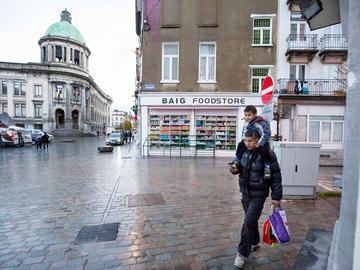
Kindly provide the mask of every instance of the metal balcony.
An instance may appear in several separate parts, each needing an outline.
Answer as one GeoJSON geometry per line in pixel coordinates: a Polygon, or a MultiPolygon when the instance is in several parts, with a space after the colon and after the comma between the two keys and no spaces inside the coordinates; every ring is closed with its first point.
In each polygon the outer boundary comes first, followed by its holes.
{"type": "Polygon", "coordinates": [[[322,62],[335,64],[340,63],[347,60],[347,39],[343,36],[340,34],[325,34],[320,40],[320,48],[319,55],[322,61],[322,62]]]}
{"type": "Polygon", "coordinates": [[[298,95],[329,96],[345,96],[347,85],[347,79],[313,79],[301,81],[300,80],[280,79],[278,81],[278,91],[279,95],[298,95]]]}
{"type": "Polygon", "coordinates": [[[290,34],[286,40],[288,45],[287,49],[286,54],[288,61],[292,61],[293,58],[297,57],[301,57],[307,59],[307,61],[311,61],[318,51],[318,47],[317,36],[316,34],[311,34],[307,35],[301,34],[290,34]]]}

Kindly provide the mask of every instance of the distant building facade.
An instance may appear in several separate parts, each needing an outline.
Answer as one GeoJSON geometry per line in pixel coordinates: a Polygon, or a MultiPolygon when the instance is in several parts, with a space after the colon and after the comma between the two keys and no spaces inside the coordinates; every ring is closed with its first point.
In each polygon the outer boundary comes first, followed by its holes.
{"type": "Polygon", "coordinates": [[[315,142],[321,143],[320,160],[321,164],[334,165],[342,165],[344,133],[345,105],[347,82],[347,39],[342,35],[340,24],[314,31],[310,31],[307,23],[301,17],[299,5],[299,1],[293,0],[278,1],[278,18],[282,23],[278,25],[278,44],[277,67],[278,83],[277,88],[279,92],[278,105],[278,111],[280,119],[279,132],[283,140],[290,141],[315,142]]]}
{"type": "Polygon", "coordinates": [[[0,62],[0,112],[7,112],[10,117],[10,124],[30,128],[35,128],[59,134],[66,133],[95,133],[104,129],[110,125],[110,113],[112,98],[103,92],[90,75],[88,69],[90,52],[81,33],[71,22],[71,14],[65,9],[61,14],[61,21],[53,24],[48,28],[45,35],[39,39],[41,63],[18,63],[0,62]]]}
{"type": "Polygon", "coordinates": [[[277,26],[277,1],[249,0],[229,0],[225,1],[213,0],[196,0],[192,1],[154,0],[136,0],[136,30],[140,40],[137,52],[137,85],[140,144],[145,145],[143,155],[149,153],[146,148],[165,144],[173,146],[188,145],[191,138],[197,138],[197,148],[208,148],[208,141],[215,139],[216,155],[232,155],[241,136],[243,111],[246,105],[255,105],[261,113],[261,104],[260,93],[262,80],[269,74],[276,78],[277,26]]]}
{"type": "Polygon", "coordinates": [[[130,119],[129,116],[127,112],[121,111],[115,109],[112,113],[111,116],[111,126],[115,128],[120,127],[121,123],[125,122],[123,121],[127,119],[131,120],[130,119]]]}

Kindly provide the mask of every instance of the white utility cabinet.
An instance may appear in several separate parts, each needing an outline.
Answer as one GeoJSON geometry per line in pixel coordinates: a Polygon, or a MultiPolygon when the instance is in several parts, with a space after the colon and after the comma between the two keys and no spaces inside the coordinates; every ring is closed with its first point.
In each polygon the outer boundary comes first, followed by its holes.
{"type": "Polygon", "coordinates": [[[281,168],[283,189],[283,195],[289,197],[289,196],[304,197],[316,197],[316,188],[318,181],[318,176],[320,152],[321,143],[293,142],[274,142],[273,145],[275,154],[276,154],[281,168]]]}

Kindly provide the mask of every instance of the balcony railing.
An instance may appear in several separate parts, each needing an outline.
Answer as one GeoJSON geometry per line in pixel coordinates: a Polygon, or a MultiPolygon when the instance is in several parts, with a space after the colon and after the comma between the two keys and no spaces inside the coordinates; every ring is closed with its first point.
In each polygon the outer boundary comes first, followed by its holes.
{"type": "Polygon", "coordinates": [[[301,50],[307,50],[316,51],[317,49],[317,35],[315,34],[304,35],[300,34],[301,35],[295,34],[290,34],[287,39],[288,47],[288,51],[301,50]]]}
{"type": "Polygon", "coordinates": [[[324,95],[341,96],[345,95],[346,88],[347,88],[347,79],[313,79],[301,81],[300,80],[280,79],[278,81],[278,91],[280,95],[324,95]]]}
{"type": "Polygon", "coordinates": [[[343,51],[347,50],[347,39],[343,36],[340,34],[325,34],[320,40],[320,50],[323,51],[332,51],[334,50],[343,51]]]}

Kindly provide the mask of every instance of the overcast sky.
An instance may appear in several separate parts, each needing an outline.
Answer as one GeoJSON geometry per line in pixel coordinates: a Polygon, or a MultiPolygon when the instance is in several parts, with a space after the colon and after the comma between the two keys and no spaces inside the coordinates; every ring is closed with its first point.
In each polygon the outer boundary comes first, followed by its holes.
{"type": "Polygon", "coordinates": [[[110,95],[114,99],[113,109],[119,109],[129,111],[133,103],[133,95],[135,87],[135,50],[137,43],[137,37],[135,31],[135,0],[0,0],[0,61],[13,62],[40,62],[40,52],[38,41],[44,34],[48,27],[53,23],[60,21],[60,14],[66,7],[71,14],[73,25],[78,28],[84,37],[87,45],[91,51],[89,71],[91,75],[104,92],[110,95]]]}

